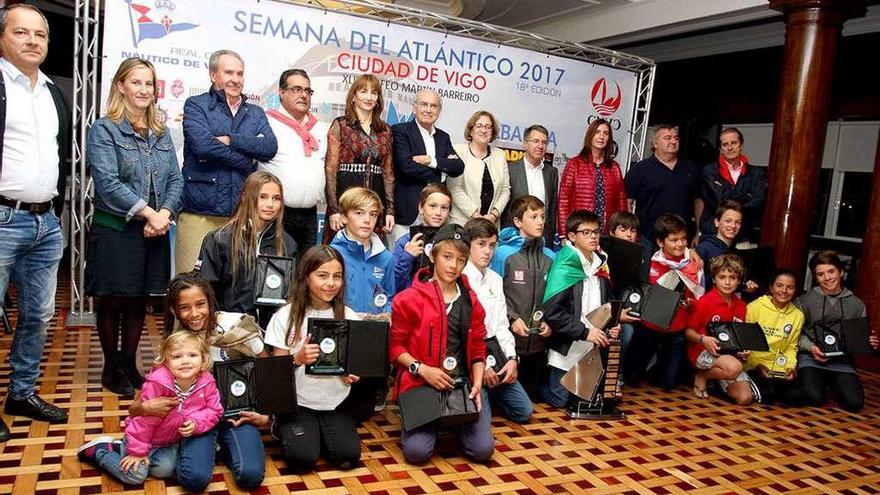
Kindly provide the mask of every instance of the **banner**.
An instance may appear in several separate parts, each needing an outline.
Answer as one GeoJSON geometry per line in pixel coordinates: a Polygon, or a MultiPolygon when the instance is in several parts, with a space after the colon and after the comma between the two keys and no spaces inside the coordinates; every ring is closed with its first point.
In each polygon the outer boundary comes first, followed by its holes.
{"type": "Polygon", "coordinates": [[[450,134],[454,142],[462,142],[465,123],[475,110],[489,110],[501,124],[497,145],[511,149],[523,149],[523,131],[532,124],[542,124],[550,130],[548,150],[558,168],[580,151],[588,123],[600,116],[610,121],[622,168],[629,162],[632,117],[635,104],[636,75],[632,72],[460,36],[270,0],[106,0],[103,45],[102,103],[106,101],[110,83],[121,60],[136,55],[152,62],[158,71],[158,102],[178,151],[182,148],[182,108],[187,97],[205,92],[209,88],[208,58],[217,49],[234,49],[245,61],[244,91],[249,101],[270,109],[280,105],[277,89],[278,78],[285,69],[300,68],[308,71],[314,91],[313,112],[326,123],[344,113],[344,94],[357,75],[368,71],[380,79],[386,107],[382,116],[391,124],[412,120],[414,95],[422,88],[433,88],[443,97],[443,107],[437,126],[450,134]]]}

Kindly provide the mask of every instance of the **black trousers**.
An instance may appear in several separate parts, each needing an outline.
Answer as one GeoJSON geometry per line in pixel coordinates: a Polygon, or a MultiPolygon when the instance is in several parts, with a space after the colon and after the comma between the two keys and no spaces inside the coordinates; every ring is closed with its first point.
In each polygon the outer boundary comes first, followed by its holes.
{"type": "Polygon", "coordinates": [[[824,403],[826,387],[831,389],[840,407],[851,412],[859,411],[864,406],[864,397],[863,388],[856,373],[836,372],[816,367],[806,367],[798,369],[798,378],[804,398],[809,405],[820,406],[824,403]]]}
{"type": "Polygon", "coordinates": [[[284,229],[296,242],[298,251],[299,258],[311,247],[317,244],[317,207],[305,208],[292,208],[285,206],[283,223],[284,229]]]}
{"type": "Polygon", "coordinates": [[[759,403],[764,404],[770,404],[777,402],[787,405],[798,406],[805,404],[804,397],[797,379],[789,381],[783,379],[765,378],[758,370],[752,370],[748,374],[758,390],[760,397],[757,398],[759,403]]]}
{"type": "Polygon", "coordinates": [[[374,413],[374,409],[377,404],[382,402],[379,398],[387,396],[389,387],[387,378],[362,378],[357,382],[351,386],[350,392],[348,396],[339,407],[348,411],[356,422],[360,422],[367,421],[374,413]]]}
{"type": "Polygon", "coordinates": [[[313,470],[319,458],[323,454],[328,463],[339,469],[350,469],[356,466],[360,459],[360,443],[355,423],[350,413],[341,407],[330,411],[317,411],[301,407],[295,417],[278,417],[276,426],[285,460],[291,470],[299,473],[313,470]]]}
{"type": "Polygon", "coordinates": [[[543,380],[547,379],[547,351],[529,355],[521,355],[518,367],[517,379],[523,387],[530,399],[534,402],[540,401],[541,396],[539,392],[539,387],[543,380]]]}

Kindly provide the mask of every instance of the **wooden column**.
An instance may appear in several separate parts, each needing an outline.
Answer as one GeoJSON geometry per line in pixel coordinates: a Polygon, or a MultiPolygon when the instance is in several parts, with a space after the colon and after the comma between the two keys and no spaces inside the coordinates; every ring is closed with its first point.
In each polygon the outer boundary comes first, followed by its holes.
{"type": "MultiPolygon", "coordinates": [[[[878,144],[875,159],[871,196],[867,218],[866,230],[863,236],[862,251],[860,259],[857,281],[856,294],[865,302],[868,315],[875,333],[880,329],[880,132],[878,132],[878,144]]],[[[859,360],[859,365],[876,370],[880,370],[880,358],[859,360]]]]}
{"type": "Polygon", "coordinates": [[[834,62],[843,23],[849,18],[863,16],[866,10],[865,2],[857,0],[770,0],[770,8],[783,12],[786,26],[785,45],[769,162],[769,188],[762,228],[762,244],[773,246],[777,265],[795,270],[799,274],[805,273],[807,244],[815,208],[816,191],[828,119],[834,62]]]}

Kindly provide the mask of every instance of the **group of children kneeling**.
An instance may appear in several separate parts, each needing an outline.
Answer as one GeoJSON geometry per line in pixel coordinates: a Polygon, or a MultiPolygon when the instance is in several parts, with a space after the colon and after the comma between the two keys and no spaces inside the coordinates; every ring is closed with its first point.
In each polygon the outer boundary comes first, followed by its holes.
{"type": "MultiPolygon", "coordinates": [[[[78,455],[128,484],[140,484],[149,475],[162,478],[176,474],[184,488],[202,491],[210,481],[216,447],[240,487],[250,489],[262,483],[265,456],[258,428],[268,428],[279,441],[289,468],[299,472],[312,469],[322,455],[336,468],[348,469],[360,462],[360,445],[355,422],[367,419],[386,386],[351,375],[336,377],[305,374],[305,364],[315,363],[321,350],[308,333],[308,318],[381,319],[391,321],[389,359],[395,370],[394,397],[422,384],[444,391],[464,383],[480,414],[475,422],[452,428],[468,458],[483,462],[492,456],[491,407],[513,422],[529,422],[535,401],[568,408],[578,401],[559,381],[592,346],[606,347],[613,338],[621,341],[625,379],[636,383],[653,357],[656,382],[668,390],[678,385],[678,369],[685,352],[695,371],[694,394],[706,398],[708,380],[717,380],[724,392],[740,404],[777,398],[820,405],[828,385],[844,408],[854,411],[862,406],[861,386],[849,359],[828,361],[817,346],[811,324],[838,325],[845,317],[864,315],[864,305],[841,284],[842,263],[835,253],[820,253],[809,263],[819,287],[801,297],[801,309],[795,306],[796,274],[780,269],[772,278],[769,293],[747,305],[737,296],[746,279],[742,260],[734,254],[718,254],[706,260],[689,252],[686,221],[674,215],[662,215],[654,227],[658,251],[643,261],[648,283],[680,282],[685,294],[669,328],[651,328],[624,310],[619,325],[607,331],[593,327],[585,315],[622,293],[624,287],[611,287],[607,255],[598,247],[602,229],[598,215],[586,210],[574,211],[566,221],[567,241],[556,254],[543,245],[544,205],[537,197],[518,197],[509,208],[514,225],[500,231],[488,220],[476,217],[463,226],[447,223],[452,197],[445,185],[432,183],[423,190],[418,208],[422,225],[438,228],[427,245],[421,235],[401,237],[391,254],[374,231],[382,200],[370,190],[352,187],[338,201],[345,226],[328,246],[315,246],[299,256],[288,303],[272,315],[261,338],[251,343],[249,355],[290,355],[295,366],[298,413],[292,417],[271,417],[246,411],[236,421],[221,421],[223,410],[215,381],[210,374],[211,362],[229,358],[222,336],[236,316],[227,317],[214,295],[217,280],[208,281],[196,272],[180,275],[170,282],[167,298],[169,336],[162,343],[154,367],[130,411],[121,443],[103,435],[81,447],[78,455]],[[771,352],[734,355],[720,355],[718,341],[705,333],[710,321],[755,321],[764,328],[771,352]],[[702,263],[706,263],[714,286],[706,293],[702,263]],[[501,355],[486,358],[489,341],[501,349],[501,355]],[[784,369],[783,378],[769,372],[784,369]]],[[[432,424],[401,432],[402,451],[409,462],[420,463],[432,457],[440,427],[432,424]]],[[[636,242],[637,219],[626,211],[613,215],[608,230],[615,237],[636,242]]],[[[720,228],[718,235],[729,249],[736,234],[720,228]]]]}

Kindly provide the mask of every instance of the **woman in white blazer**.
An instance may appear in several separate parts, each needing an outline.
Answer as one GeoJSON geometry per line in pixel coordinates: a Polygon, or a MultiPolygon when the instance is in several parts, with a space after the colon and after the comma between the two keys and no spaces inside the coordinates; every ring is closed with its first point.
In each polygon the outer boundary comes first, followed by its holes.
{"type": "Polygon", "coordinates": [[[504,152],[498,148],[492,148],[488,145],[497,138],[499,130],[498,122],[492,114],[486,111],[481,110],[474,113],[467,122],[464,133],[467,143],[453,145],[456,152],[465,164],[464,173],[458,177],[448,177],[447,184],[453,199],[450,217],[453,223],[463,225],[471,218],[483,217],[498,226],[500,217],[509,199],[510,187],[508,167],[504,152]]]}

